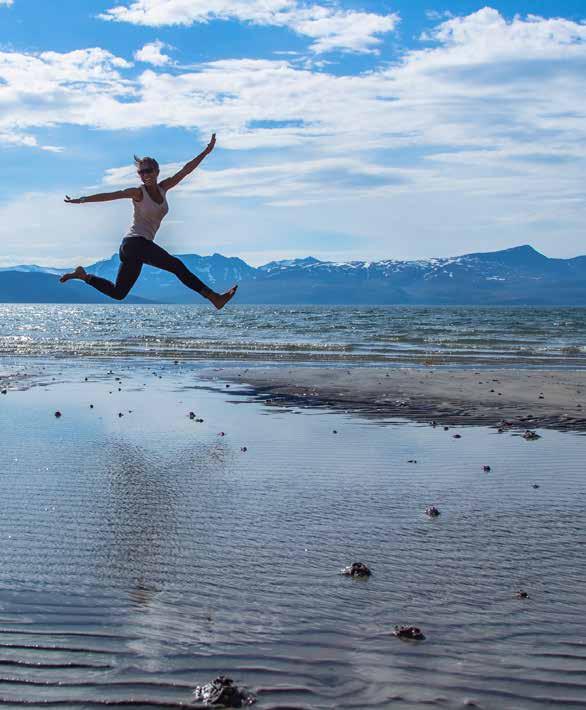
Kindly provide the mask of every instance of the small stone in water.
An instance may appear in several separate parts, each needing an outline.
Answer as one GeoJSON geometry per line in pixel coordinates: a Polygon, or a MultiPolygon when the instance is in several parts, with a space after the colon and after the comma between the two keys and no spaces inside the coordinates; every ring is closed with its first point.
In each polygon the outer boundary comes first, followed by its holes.
{"type": "Polygon", "coordinates": [[[421,630],[417,627],[411,626],[395,626],[394,635],[403,640],[424,640],[425,637],[421,630]]]}
{"type": "Polygon", "coordinates": [[[239,708],[240,707],[254,704],[257,698],[252,694],[234,685],[232,679],[224,676],[220,676],[212,681],[202,686],[197,686],[193,692],[194,702],[201,703],[205,706],[218,706],[239,708]]]}
{"type": "Polygon", "coordinates": [[[369,568],[364,563],[360,562],[356,562],[342,569],[341,572],[343,575],[355,577],[366,577],[372,574],[369,568]]]}
{"type": "Polygon", "coordinates": [[[56,418],[60,418],[62,415],[60,411],[56,411],[54,414],[54,415],[56,418]]]}

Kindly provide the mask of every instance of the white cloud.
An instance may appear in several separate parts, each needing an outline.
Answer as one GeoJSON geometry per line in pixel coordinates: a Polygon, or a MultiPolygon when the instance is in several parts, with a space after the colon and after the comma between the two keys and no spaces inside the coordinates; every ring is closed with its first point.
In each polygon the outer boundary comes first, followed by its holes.
{"type": "Polygon", "coordinates": [[[477,64],[496,59],[502,62],[507,59],[544,59],[542,52],[549,58],[569,58],[575,56],[583,56],[586,48],[586,24],[560,18],[546,19],[531,14],[525,18],[517,16],[511,21],[507,21],[496,9],[486,7],[468,16],[451,18],[439,25],[428,37],[441,43],[443,50],[448,49],[448,55],[453,60],[459,62],[465,59],[477,64]]]}
{"type": "MultiPolygon", "coordinates": [[[[378,164],[357,159],[340,157],[275,163],[252,167],[232,168],[220,170],[208,170],[200,167],[192,178],[184,181],[173,193],[177,195],[208,194],[220,195],[224,198],[257,198],[271,205],[284,204],[293,194],[298,205],[342,199],[350,195],[355,198],[368,193],[372,195],[378,190],[383,192],[389,188],[395,191],[410,189],[416,182],[433,176],[435,168],[414,169],[385,167],[378,164]]],[[[104,178],[104,184],[110,188],[127,186],[136,183],[135,168],[131,165],[109,169],[104,178]]],[[[161,165],[162,178],[174,173],[183,165],[179,164],[161,165]]]]}
{"type": "Polygon", "coordinates": [[[442,22],[433,33],[435,47],[408,52],[400,63],[358,76],[337,76],[295,66],[295,60],[221,60],[173,72],[148,70],[129,80],[129,62],[97,47],[64,54],[47,52],[40,55],[0,52],[0,132],[22,135],[38,126],[73,124],[112,130],[161,126],[200,129],[204,135],[216,130],[221,147],[233,149],[304,147],[319,155],[347,151],[361,152],[417,145],[426,149],[449,146],[452,151],[478,147],[506,149],[521,141],[538,141],[555,151],[578,144],[586,131],[580,117],[586,109],[582,78],[586,62],[586,25],[563,20],[542,20],[532,17],[506,22],[497,12],[486,8],[475,14],[442,22]]]}
{"type": "Polygon", "coordinates": [[[33,136],[22,134],[16,132],[0,131],[0,144],[25,147],[37,147],[38,145],[37,139],[33,136]]]}
{"type": "Polygon", "coordinates": [[[54,266],[68,266],[79,263],[87,263],[117,251],[124,228],[129,221],[128,204],[122,200],[97,209],[92,205],[69,205],[63,202],[64,194],[41,192],[20,194],[10,201],[0,203],[0,236],[3,246],[4,264],[27,263],[41,263],[54,266]]]}
{"type": "MultiPolygon", "coordinates": [[[[38,146],[37,139],[26,131],[34,128],[68,124],[92,126],[97,124],[96,116],[115,109],[119,100],[131,97],[135,91],[132,82],[122,78],[119,71],[131,67],[130,63],[100,48],[89,48],[66,53],[48,52],[36,53],[0,52],[0,142],[27,145],[31,147],[38,146]]],[[[55,147],[44,147],[50,150],[55,147]]]]}
{"type": "Polygon", "coordinates": [[[393,32],[398,22],[398,15],[392,14],[384,16],[371,13],[335,10],[318,6],[314,6],[307,10],[300,10],[292,13],[287,25],[298,33],[316,39],[310,48],[317,53],[323,53],[338,49],[363,53],[370,53],[376,51],[375,47],[383,41],[377,35],[393,32]]]}
{"type": "MultiPolygon", "coordinates": [[[[556,233],[568,248],[578,243],[579,223],[586,221],[586,205],[579,201],[583,188],[586,140],[584,74],[586,67],[586,25],[561,19],[517,18],[507,22],[497,11],[488,9],[440,23],[427,39],[433,44],[406,53],[398,63],[355,76],[340,76],[297,66],[290,56],[276,60],[230,59],[170,71],[155,68],[131,75],[130,63],[97,47],[66,54],[0,52],[0,142],[38,147],[35,128],[71,124],[111,130],[163,127],[199,130],[202,144],[213,130],[218,133],[218,149],[241,151],[264,148],[260,158],[253,152],[244,153],[245,166],[219,171],[201,169],[176,194],[181,217],[188,224],[197,217],[197,209],[212,210],[216,227],[208,235],[222,245],[230,231],[228,218],[214,212],[220,200],[226,215],[232,210],[243,218],[242,234],[255,234],[254,218],[242,204],[264,207],[274,234],[293,234],[294,229],[309,229],[313,224],[368,237],[373,250],[430,254],[449,237],[454,252],[471,250],[467,238],[475,239],[474,248],[484,248],[498,232],[499,245],[533,239],[549,218],[557,222],[556,233]],[[414,165],[404,166],[408,155],[414,165]]],[[[177,248],[186,249],[180,225],[169,233],[177,248]]],[[[108,185],[127,178],[124,167],[105,176],[108,185]]],[[[261,235],[270,239],[269,225],[261,235]]]]}
{"type": "Polygon", "coordinates": [[[0,145],[16,147],[38,148],[45,151],[52,152],[61,152],[65,149],[59,146],[45,145],[39,145],[36,137],[18,132],[4,131],[0,131],[0,145]]]}
{"type": "Polygon", "coordinates": [[[445,11],[427,10],[425,14],[427,18],[433,21],[438,21],[453,18],[454,14],[450,11],[446,10],[445,11]]]}
{"type": "Polygon", "coordinates": [[[296,0],[137,0],[127,5],[116,6],[99,15],[101,19],[156,27],[168,25],[189,25],[217,20],[235,20],[258,25],[286,27],[299,34],[314,39],[310,50],[320,53],[337,50],[365,53],[376,52],[376,46],[381,43],[380,35],[392,32],[400,19],[397,14],[380,15],[373,13],[342,10],[332,6],[308,5],[296,0]]]}
{"type": "Polygon", "coordinates": [[[165,66],[171,62],[171,57],[161,51],[169,46],[168,45],[158,40],[152,42],[145,45],[134,53],[134,59],[138,61],[151,64],[155,66],[165,66]]]}
{"type": "Polygon", "coordinates": [[[107,20],[113,20],[148,26],[181,25],[189,26],[195,23],[207,22],[214,19],[235,19],[263,24],[270,24],[272,19],[280,13],[290,11],[297,6],[297,0],[137,0],[127,5],[120,5],[107,10],[100,18],[107,20]]]}
{"type": "Polygon", "coordinates": [[[9,6],[13,5],[13,0],[0,0],[0,5],[9,6]]]}

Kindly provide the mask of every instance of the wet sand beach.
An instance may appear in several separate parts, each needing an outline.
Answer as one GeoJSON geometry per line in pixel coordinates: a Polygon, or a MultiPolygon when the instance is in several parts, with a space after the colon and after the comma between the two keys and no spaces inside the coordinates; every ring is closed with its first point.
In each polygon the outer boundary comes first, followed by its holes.
{"type": "Polygon", "coordinates": [[[421,422],[435,421],[444,424],[480,424],[495,426],[505,419],[518,427],[540,427],[579,431],[586,431],[586,370],[496,369],[472,369],[412,367],[365,367],[281,366],[265,367],[209,368],[203,371],[201,377],[212,380],[219,378],[251,386],[256,394],[279,405],[289,402],[300,405],[333,407],[380,418],[398,416],[421,422]]]}
{"type": "MultiPolygon", "coordinates": [[[[500,434],[492,427],[463,425],[432,428],[400,418],[372,417],[335,408],[269,404],[230,372],[216,368],[209,371],[180,362],[66,361],[1,368],[8,394],[0,396],[3,465],[0,486],[0,702],[6,706],[90,708],[107,706],[157,708],[190,706],[194,687],[224,673],[258,696],[257,708],[288,709],[471,707],[491,709],[581,707],[586,706],[585,585],[583,437],[570,432],[540,429],[537,441],[525,441],[514,429],[500,434]],[[402,641],[392,634],[396,624],[416,625],[425,633],[425,641],[402,641]],[[341,576],[340,569],[358,560],[368,565],[373,575],[363,580],[341,576]],[[424,514],[427,506],[436,505],[441,514],[433,519],[424,514]]],[[[562,373],[567,388],[580,380],[562,373]]]]}

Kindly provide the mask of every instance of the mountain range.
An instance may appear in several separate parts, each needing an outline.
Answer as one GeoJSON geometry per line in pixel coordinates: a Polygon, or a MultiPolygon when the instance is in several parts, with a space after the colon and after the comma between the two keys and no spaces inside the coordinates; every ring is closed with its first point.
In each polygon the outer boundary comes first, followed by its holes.
{"type": "MultiPolygon", "coordinates": [[[[219,255],[203,256],[192,254],[178,255],[190,269],[211,287],[220,292],[235,283],[240,283],[235,302],[251,304],[344,304],[503,305],[586,305],[586,255],[569,259],[549,258],[527,244],[501,251],[408,261],[391,259],[373,262],[359,261],[339,262],[321,261],[312,257],[271,262],[259,267],[252,267],[240,258],[219,255]]],[[[60,285],[57,277],[68,270],[34,265],[21,265],[0,268],[0,302],[117,303],[77,280],[60,285]]],[[[125,303],[202,303],[201,297],[185,287],[172,275],[145,265],[139,280],[125,303]]],[[[118,255],[86,267],[88,272],[113,280],[119,267],[118,255]]]]}

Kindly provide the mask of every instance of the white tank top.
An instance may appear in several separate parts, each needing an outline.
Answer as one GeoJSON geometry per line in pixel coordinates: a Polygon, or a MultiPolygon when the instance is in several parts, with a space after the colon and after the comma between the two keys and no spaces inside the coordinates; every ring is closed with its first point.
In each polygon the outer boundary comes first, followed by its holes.
{"type": "Polygon", "coordinates": [[[163,218],[168,213],[169,209],[166,197],[166,193],[159,185],[159,190],[163,197],[163,202],[160,204],[156,203],[149,195],[144,186],[141,186],[143,197],[140,202],[133,200],[134,212],[133,224],[129,227],[125,237],[135,237],[139,236],[147,239],[153,241],[163,218]]]}

